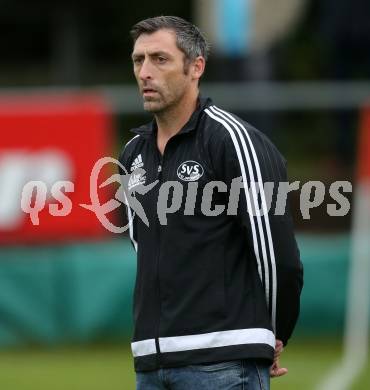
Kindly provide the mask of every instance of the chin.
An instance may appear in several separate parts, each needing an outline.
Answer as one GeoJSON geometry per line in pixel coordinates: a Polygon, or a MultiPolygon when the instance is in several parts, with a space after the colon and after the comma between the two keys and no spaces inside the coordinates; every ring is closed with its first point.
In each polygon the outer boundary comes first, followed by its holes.
{"type": "Polygon", "coordinates": [[[143,107],[145,111],[150,112],[152,113],[157,112],[158,108],[157,109],[156,105],[151,102],[144,102],[144,103],[143,107]]]}
{"type": "Polygon", "coordinates": [[[164,105],[159,102],[153,101],[144,101],[144,110],[149,112],[154,113],[161,112],[165,108],[164,105]]]}

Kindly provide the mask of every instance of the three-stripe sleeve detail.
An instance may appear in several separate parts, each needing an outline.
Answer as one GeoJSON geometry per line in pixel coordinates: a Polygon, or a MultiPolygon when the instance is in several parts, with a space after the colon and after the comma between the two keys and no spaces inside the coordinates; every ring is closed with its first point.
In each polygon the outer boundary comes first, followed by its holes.
{"type": "Polygon", "coordinates": [[[276,317],[276,303],[277,285],[275,256],[265,194],[260,165],[253,143],[249,134],[244,125],[230,114],[214,106],[210,106],[205,111],[210,117],[223,125],[230,135],[232,141],[236,152],[244,185],[244,190],[251,228],[252,234],[253,244],[259,275],[265,290],[266,301],[270,311],[272,326],[275,331],[276,317]],[[263,209],[261,215],[259,212],[260,208],[259,203],[263,209]],[[250,184],[250,192],[248,189],[248,184],[250,184]]]}

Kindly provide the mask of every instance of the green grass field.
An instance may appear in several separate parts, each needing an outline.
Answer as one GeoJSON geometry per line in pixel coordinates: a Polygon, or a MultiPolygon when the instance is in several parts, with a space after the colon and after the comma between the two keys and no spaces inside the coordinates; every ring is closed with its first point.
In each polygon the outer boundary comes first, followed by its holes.
{"type": "MultiPolygon", "coordinates": [[[[0,351],[0,390],[100,390],[104,389],[115,390],[123,390],[134,389],[134,375],[130,351],[124,346],[95,346],[86,348],[78,347],[60,348],[47,350],[43,349],[0,351]]],[[[304,390],[314,389],[316,384],[327,374],[329,369],[338,362],[340,355],[340,345],[335,343],[303,342],[294,340],[284,353],[282,363],[291,371],[284,377],[272,380],[272,390],[304,390]]],[[[370,362],[367,368],[351,389],[355,390],[370,389],[370,362]]]]}

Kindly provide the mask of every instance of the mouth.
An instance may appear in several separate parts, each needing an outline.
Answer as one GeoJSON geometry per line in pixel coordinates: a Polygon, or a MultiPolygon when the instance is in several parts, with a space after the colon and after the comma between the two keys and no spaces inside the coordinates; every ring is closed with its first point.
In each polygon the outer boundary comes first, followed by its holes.
{"type": "Polygon", "coordinates": [[[155,94],[158,92],[154,89],[150,88],[143,88],[142,90],[143,96],[150,96],[155,94]]]}

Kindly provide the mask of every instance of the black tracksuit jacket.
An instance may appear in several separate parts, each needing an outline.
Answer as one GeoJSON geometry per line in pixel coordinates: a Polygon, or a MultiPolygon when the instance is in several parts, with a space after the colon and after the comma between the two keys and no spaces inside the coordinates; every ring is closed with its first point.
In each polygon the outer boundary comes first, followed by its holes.
{"type": "Polygon", "coordinates": [[[266,136],[239,118],[214,106],[210,99],[200,98],[198,107],[184,127],[169,140],[162,157],[156,147],[156,121],[133,130],[137,135],[126,144],[120,156],[120,162],[131,176],[129,186],[148,185],[158,180],[157,184],[147,193],[135,195],[143,207],[149,227],[128,207],[128,216],[133,218],[129,231],[130,237],[137,252],[137,272],[134,296],[134,331],[132,346],[136,371],[145,371],[166,367],[249,358],[273,359],[276,336],[286,344],[291,335],[299,313],[300,294],[303,283],[303,273],[288,207],[283,215],[274,215],[276,196],[275,190],[269,214],[252,212],[269,206],[263,186],[264,182],[287,182],[285,160],[266,136]],[[240,190],[238,207],[228,216],[229,192],[233,179],[240,177],[248,185],[240,190]],[[157,212],[159,189],[164,183],[169,192],[164,204],[172,210],[160,222],[157,212]],[[202,203],[202,194],[208,182],[224,182],[208,189],[202,203]],[[198,192],[193,202],[186,203],[187,196],[196,187],[198,192]],[[176,192],[182,203],[173,203],[176,192]],[[204,209],[210,209],[215,215],[205,215],[204,209]]]}

